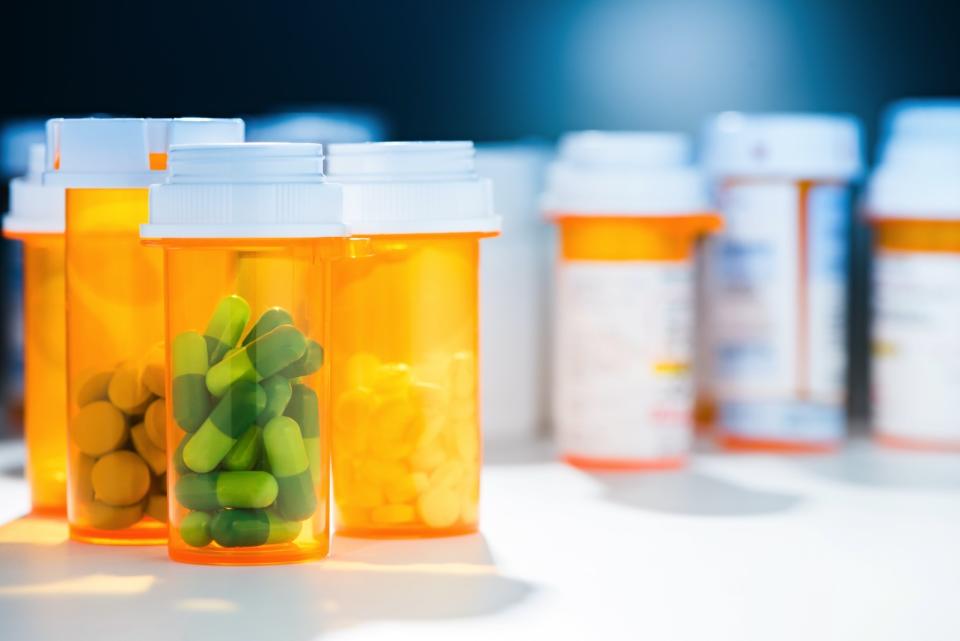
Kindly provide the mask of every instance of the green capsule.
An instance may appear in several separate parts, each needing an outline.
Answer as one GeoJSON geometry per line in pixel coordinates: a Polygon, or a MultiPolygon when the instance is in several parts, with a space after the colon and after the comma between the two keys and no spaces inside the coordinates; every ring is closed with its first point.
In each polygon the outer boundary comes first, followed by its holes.
{"type": "Polygon", "coordinates": [[[183,458],[186,466],[195,472],[201,473],[210,472],[220,463],[237,441],[255,421],[266,405],[266,396],[264,391],[258,384],[248,381],[239,381],[226,390],[222,398],[198,430],[192,435],[183,451],[183,458]]]}
{"type": "Polygon", "coordinates": [[[309,464],[311,478],[314,484],[319,482],[323,473],[323,467],[321,463],[321,456],[322,446],[320,436],[319,401],[316,392],[310,387],[302,383],[293,384],[291,399],[286,408],[285,415],[293,419],[300,427],[309,464]]]}
{"type": "Polygon", "coordinates": [[[212,365],[220,361],[230,349],[236,346],[250,317],[250,308],[247,302],[241,296],[231,295],[220,300],[207,326],[204,337],[208,346],[209,362],[212,365]]]}
{"type": "Polygon", "coordinates": [[[245,346],[264,335],[275,328],[284,325],[293,325],[293,319],[289,312],[281,307],[272,307],[263,312],[254,325],[244,338],[241,345],[245,346]]]}
{"type": "Polygon", "coordinates": [[[213,518],[210,529],[213,539],[222,547],[249,547],[267,544],[285,543],[294,540],[299,534],[301,527],[300,522],[289,522],[272,511],[255,509],[222,510],[213,518]]]}
{"type": "Polygon", "coordinates": [[[285,378],[279,375],[275,375],[265,380],[261,384],[265,391],[267,400],[266,407],[257,419],[257,423],[262,426],[269,422],[272,419],[283,414],[292,397],[292,387],[289,381],[285,378]]]}
{"type": "Polygon", "coordinates": [[[292,364],[280,371],[280,375],[289,378],[296,378],[309,375],[315,372],[323,365],[324,359],[324,351],[322,346],[317,342],[311,339],[307,343],[306,351],[302,357],[292,364]]]}
{"type": "Polygon", "coordinates": [[[274,503],[278,494],[278,483],[269,473],[260,471],[232,471],[206,474],[188,474],[178,479],[175,488],[176,497],[181,506],[191,510],[209,511],[227,507],[232,508],[264,508],[274,503]]]}
{"type": "Polygon", "coordinates": [[[178,475],[182,475],[192,473],[192,471],[186,464],[183,459],[183,451],[190,437],[191,436],[185,436],[178,445],[173,454],[173,466],[178,475]]]}
{"type": "Polygon", "coordinates": [[[222,462],[223,469],[233,471],[249,470],[253,469],[262,456],[262,428],[257,425],[252,425],[247,430],[237,441],[224,458],[222,462]]]}
{"type": "Polygon", "coordinates": [[[287,519],[300,521],[310,517],[316,508],[316,498],[309,467],[309,463],[300,429],[294,420],[284,415],[273,419],[265,426],[263,436],[264,446],[272,473],[276,479],[279,489],[276,505],[279,514],[287,519]]]}
{"type": "Polygon", "coordinates": [[[207,345],[203,336],[196,332],[184,332],[174,338],[172,348],[172,391],[173,415],[178,425],[185,431],[193,432],[201,425],[210,412],[211,403],[205,380],[208,369],[207,345]]]}
{"type": "Polygon", "coordinates": [[[251,381],[258,382],[275,374],[300,358],[306,349],[306,341],[302,333],[292,325],[281,325],[244,347],[233,352],[208,370],[206,377],[206,384],[209,391],[216,396],[220,396],[232,385],[238,381],[251,381]]]}
{"type": "Polygon", "coordinates": [[[193,547],[206,547],[211,541],[210,524],[212,520],[211,515],[205,512],[191,512],[182,519],[180,526],[180,537],[184,542],[193,547]]]}

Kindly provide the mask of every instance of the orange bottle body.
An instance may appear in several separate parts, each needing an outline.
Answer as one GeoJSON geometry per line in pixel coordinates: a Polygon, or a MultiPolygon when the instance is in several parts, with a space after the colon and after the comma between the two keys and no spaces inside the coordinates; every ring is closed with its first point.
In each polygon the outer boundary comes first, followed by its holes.
{"type": "Polygon", "coordinates": [[[478,270],[479,232],[430,235],[388,235],[351,239],[351,256],[335,265],[333,283],[333,396],[333,473],[337,532],[347,535],[373,537],[428,537],[469,533],[477,530],[481,455],[481,438],[478,408],[478,270]]]}
{"type": "Polygon", "coordinates": [[[873,219],[875,249],[872,342],[872,430],[881,444],[903,449],[942,451],[960,451],[960,418],[954,410],[960,374],[956,364],[960,351],[956,328],[960,322],[960,298],[957,285],[960,280],[960,221],[953,219],[938,220],[895,218],[873,219]]]}
{"type": "Polygon", "coordinates": [[[719,217],[708,214],[669,216],[609,216],[557,214],[560,248],[557,267],[554,413],[558,441],[564,459],[580,467],[599,470],[668,469],[683,465],[692,439],[693,276],[694,248],[698,237],[720,227],[719,217]]]}
{"type": "Polygon", "coordinates": [[[328,436],[330,259],[342,247],[337,239],[230,240],[181,239],[154,241],[164,247],[168,362],[166,419],[170,498],[169,554],[173,560],[200,564],[239,565],[289,563],[325,557],[329,548],[329,441],[328,436]],[[191,339],[207,364],[190,366],[191,339]],[[253,390],[259,400],[245,401],[245,390],[253,390]],[[255,411],[243,403],[256,402],[255,411]],[[240,372],[241,360],[249,369],[240,372]]]}
{"type": "Polygon", "coordinates": [[[25,362],[24,417],[24,431],[26,451],[26,474],[31,493],[32,512],[46,515],[66,515],[66,458],[67,438],[64,263],[64,237],[62,233],[23,233],[7,235],[23,241],[24,279],[24,358],[25,362]]]}
{"type": "Polygon", "coordinates": [[[163,398],[163,329],[162,252],[140,245],[138,226],[148,218],[148,189],[66,189],[66,291],[68,447],[68,515],[72,539],[103,544],[154,544],[166,541],[166,498],[165,465],[144,455],[145,442],[138,436],[150,407],[163,398]]]}

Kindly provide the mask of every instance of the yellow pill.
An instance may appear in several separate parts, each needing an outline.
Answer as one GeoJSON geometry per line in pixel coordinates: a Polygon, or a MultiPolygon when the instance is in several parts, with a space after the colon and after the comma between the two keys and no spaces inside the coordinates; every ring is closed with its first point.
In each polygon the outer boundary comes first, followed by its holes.
{"type": "Polygon", "coordinates": [[[151,393],[143,382],[141,370],[133,362],[126,362],[120,364],[114,372],[108,388],[108,396],[111,403],[123,412],[130,415],[143,413],[151,397],[151,393]]]}
{"type": "Polygon", "coordinates": [[[388,505],[374,508],[371,513],[371,519],[374,523],[383,524],[403,524],[412,522],[415,517],[415,513],[414,508],[408,505],[388,505]]]}
{"type": "Polygon", "coordinates": [[[447,410],[447,396],[446,391],[442,386],[424,382],[416,382],[410,389],[410,395],[414,403],[419,411],[428,417],[434,417],[443,416],[447,410]]]}
{"type": "Polygon", "coordinates": [[[369,446],[370,454],[375,457],[380,459],[396,461],[409,457],[414,449],[414,445],[411,441],[386,438],[372,438],[369,446]]]}
{"type": "Polygon", "coordinates": [[[165,401],[161,398],[152,402],[147,409],[144,418],[144,423],[147,435],[153,444],[162,451],[166,451],[166,418],[165,401]]]}
{"type": "Polygon", "coordinates": [[[430,476],[430,486],[436,488],[455,488],[463,479],[465,470],[463,464],[455,460],[449,460],[438,467],[430,476]]]}
{"type": "Polygon", "coordinates": [[[475,524],[478,520],[478,506],[476,501],[471,498],[463,498],[461,504],[461,509],[460,518],[463,523],[470,525],[475,524]]]}
{"type": "Polygon", "coordinates": [[[386,484],[385,488],[385,494],[388,502],[392,504],[408,503],[417,497],[418,493],[417,484],[411,474],[404,474],[403,475],[393,479],[386,484]]]}
{"type": "Polygon", "coordinates": [[[99,457],[120,447],[127,441],[127,430],[125,418],[120,411],[108,402],[104,401],[96,401],[81,408],[70,424],[70,434],[73,441],[81,452],[91,457],[99,457]]]}
{"type": "Polygon", "coordinates": [[[107,505],[97,501],[93,501],[81,509],[81,514],[93,529],[114,530],[130,527],[140,520],[143,515],[143,503],[137,503],[133,505],[120,507],[107,505]]]}
{"type": "Polygon", "coordinates": [[[95,459],[81,453],[76,453],[71,460],[70,473],[70,483],[69,490],[71,495],[80,501],[92,501],[94,498],[94,493],[91,476],[95,459]]]}
{"type": "Polygon", "coordinates": [[[376,439],[387,439],[398,440],[404,437],[416,417],[416,413],[413,406],[405,397],[392,397],[384,400],[376,409],[373,416],[373,423],[376,439]]]}
{"type": "Polygon", "coordinates": [[[417,492],[419,494],[427,490],[429,486],[429,475],[423,472],[413,472],[410,477],[413,481],[417,492]]]}
{"type": "Polygon", "coordinates": [[[466,462],[474,461],[478,458],[480,445],[478,430],[474,424],[467,422],[455,425],[455,440],[456,448],[462,460],[466,462]]]}
{"type": "Polygon", "coordinates": [[[449,372],[451,389],[452,396],[457,399],[463,399],[474,395],[476,390],[476,364],[472,352],[463,351],[455,354],[452,359],[449,372]]]}
{"type": "Polygon", "coordinates": [[[454,524],[459,516],[460,510],[460,500],[456,493],[446,488],[440,487],[431,489],[421,495],[417,502],[417,509],[422,520],[428,526],[434,528],[446,528],[454,524]]]}
{"type": "Polygon", "coordinates": [[[335,422],[339,428],[351,429],[359,425],[365,425],[370,421],[377,402],[374,394],[369,388],[358,387],[342,393],[337,402],[335,413],[335,422]]]}
{"type": "Polygon", "coordinates": [[[417,448],[433,446],[437,438],[446,428],[447,424],[446,417],[441,417],[425,418],[423,424],[423,428],[417,436],[417,448]]]}
{"type": "Polygon", "coordinates": [[[79,406],[84,406],[94,402],[108,399],[108,388],[113,374],[112,370],[103,372],[95,372],[83,377],[77,391],[77,401],[79,406]]]}
{"type": "Polygon", "coordinates": [[[97,501],[112,506],[127,506],[141,501],[150,489],[151,476],[147,465],[136,453],[128,451],[120,451],[108,454],[100,459],[94,464],[91,477],[97,501]]]}
{"type": "Polygon", "coordinates": [[[166,456],[165,452],[155,446],[147,434],[145,424],[141,423],[131,428],[131,439],[137,453],[147,464],[154,473],[158,475],[166,473],[166,456]]]}
{"type": "Polygon", "coordinates": [[[364,352],[353,354],[347,361],[345,367],[348,387],[370,387],[375,379],[376,373],[382,363],[379,358],[372,354],[364,352]]]}
{"type": "Polygon", "coordinates": [[[395,395],[402,395],[407,393],[412,380],[411,372],[409,366],[404,363],[388,363],[382,365],[377,369],[373,379],[372,388],[376,393],[386,396],[395,395]]]}
{"type": "Polygon", "coordinates": [[[167,496],[158,494],[151,494],[147,502],[146,509],[146,514],[159,521],[165,523],[168,521],[168,503],[167,496]]]}
{"type": "Polygon", "coordinates": [[[147,354],[144,359],[142,374],[143,383],[152,394],[161,397],[165,397],[165,356],[163,343],[157,343],[147,354]]]}
{"type": "Polygon", "coordinates": [[[338,527],[345,526],[359,527],[369,525],[371,512],[369,508],[361,508],[342,505],[338,506],[336,518],[338,527]]]}
{"type": "Polygon", "coordinates": [[[368,459],[364,459],[359,465],[357,471],[357,477],[361,480],[379,484],[392,482],[406,474],[406,467],[400,463],[388,460],[368,459]]]}
{"type": "Polygon", "coordinates": [[[442,464],[446,459],[446,455],[442,448],[436,443],[422,447],[417,447],[410,457],[410,464],[414,470],[425,472],[430,472],[442,464]]]}
{"type": "Polygon", "coordinates": [[[467,421],[476,422],[477,416],[477,404],[475,395],[471,395],[467,397],[458,399],[450,403],[448,412],[450,419],[456,422],[462,422],[467,421]]]}
{"type": "Polygon", "coordinates": [[[351,507],[372,508],[380,505],[384,503],[381,491],[378,485],[367,482],[355,482],[341,489],[341,495],[343,498],[343,504],[351,507]]]}

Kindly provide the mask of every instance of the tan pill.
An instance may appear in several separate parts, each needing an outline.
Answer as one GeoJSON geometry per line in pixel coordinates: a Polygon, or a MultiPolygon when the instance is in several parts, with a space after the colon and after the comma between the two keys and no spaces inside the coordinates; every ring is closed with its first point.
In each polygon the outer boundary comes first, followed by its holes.
{"type": "Polygon", "coordinates": [[[151,494],[147,502],[146,514],[159,521],[165,523],[168,521],[168,506],[167,497],[163,495],[151,494]]]}
{"type": "Polygon", "coordinates": [[[70,473],[70,490],[71,494],[76,500],[83,501],[93,501],[94,497],[94,493],[91,476],[92,470],[95,460],[91,457],[81,453],[76,453],[71,460],[70,473]]]}
{"type": "Polygon", "coordinates": [[[81,513],[86,515],[86,519],[91,527],[98,529],[109,530],[123,529],[131,526],[141,519],[143,512],[143,506],[140,502],[133,505],[120,507],[106,505],[97,501],[93,501],[84,507],[81,513]]]}
{"type": "Polygon", "coordinates": [[[78,405],[82,407],[94,402],[108,399],[108,388],[113,374],[112,370],[111,371],[95,372],[83,378],[76,393],[78,405]]]}
{"type": "Polygon", "coordinates": [[[147,435],[155,446],[161,450],[166,451],[166,419],[165,402],[162,398],[154,401],[147,408],[144,418],[144,423],[147,435]]]}
{"type": "Polygon", "coordinates": [[[166,456],[164,451],[156,447],[148,436],[146,430],[145,425],[141,423],[131,428],[131,438],[135,450],[155,474],[159,475],[165,473],[166,469],[166,456]]]}
{"type": "Polygon", "coordinates": [[[108,395],[110,402],[126,414],[142,414],[151,398],[151,393],[144,383],[140,369],[133,362],[125,362],[120,364],[114,372],[108,388],[108,395]]]}
{"type": "Polygon", "coordinates": [[[96,500],[110,506],[127,506],[141,501],[149,490],[151,478],[147,464],[135,453],[128,451],[118,451],[104,456],[95,463],[92,470],[92,479],[96,500]]]}
{"type": "Polygon", "coordinates": [[[125,419],[122,413],[107,401],[96,401],[85,406],[79,411],[70,424],[70,434],[73,441],[82,453],[94,457],[99,457],[120,447],[126,442],[127,430],[125,419]]]}

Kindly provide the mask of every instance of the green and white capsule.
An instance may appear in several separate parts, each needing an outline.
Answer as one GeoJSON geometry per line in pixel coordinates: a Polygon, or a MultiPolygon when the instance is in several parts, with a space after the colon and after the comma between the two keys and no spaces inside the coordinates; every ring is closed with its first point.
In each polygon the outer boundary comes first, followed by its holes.
{"type": "Polygon", "coordinates": [[[291,397],[284,414],[296,422],[300,428],[312,478],[314,484],[320,481],[322,475],[320,430],[319,401],[316,392],[309,386],[301,383],[293,384],[291,397]]]}
{"type": "Polygon", "coordinates": [[[213,540],[223,547],[249,547],[270,544],[287,543],[297,538],[303,525],[299,522],[287,520],[273,510],[251,509],[231,509],[217,513],[210,524],[210,530],[213,540]]]}
{"type": "Polygon", "coordinates": [[[173,414],[176,422],[184,431],[193,432],[200,426],[210,413],[211,403],[205,380],[208,369],[208,361],[207,344],[203,336],[196,332],[184,332],[174,338],[172,348],[172,392],[173,414]]]}
{"type": "Polygon", "coordinates": [[[222,395],[230,386],[239,381],[249,381],[258,382],[279,372],[302,357],[306,349],[306,340],[301,332],[291,325],[282,325],[272,330],[244,347],[231,352],[221,361],[209,369],[206,376],[206,384],[209,391],[216,396],[222,395]]]}
{"type": "Polygon", "coordinates": [[[192,435],[183,450],[183,459],[186,466],[191,470],[198,473],[210,472],[221,462],[237,441],[255,421],[266,405],[266,396],[264,391],[258,384],[248,381],[239,381],[227,389],[219,402],[197,431],[192,435]]]}
{"type": "Polygon", "coordinates": [[[191,510],[210,511],[222,508],[265,508],[274,503],[278,494],[278,483],[269,473],[260,471],[230,471],[205,474],[188,474],[178,479],[175,488],[175,495],[181,506],[191,510]]]}
{"type": "Polygon", "coordinates": [[[231,295],[220,300],[209,322],[204,335],[208,349],[209,361],[211,365],[220,361],[239,341],[250,316],[250,306],[241,296],[231,295]]]}
{"type": "Polygon", "coordinates": [[[282,325],[293,325],[293,319],[290,313],[282,307],[272,307],[263,312],[254,325],[244,338],[241,345],[245,346],[261,337],[270,331],[282,325]]]}
{"type": "Polygon", "coordinates": [[[273,419],[265,426],[263,436],[264,446],[272,475],[276,478],[279,489],[276,505],[279,514],[289,520],[301,521],[310,517],[314,512],[317,504],[307,456],[300,428],[294,420],[284,415],[273,419]]]}
{"type": "Polygon", "coordinates": [[[307,343],[306,350],[301,358],[289,366],[280,371],[279,375],[289,378],[298,378],[303,376],[307,376],[317,371],[323,365],[324,359],[324,351],[322,346],[318,342],[311,339],[307,343]]]}

